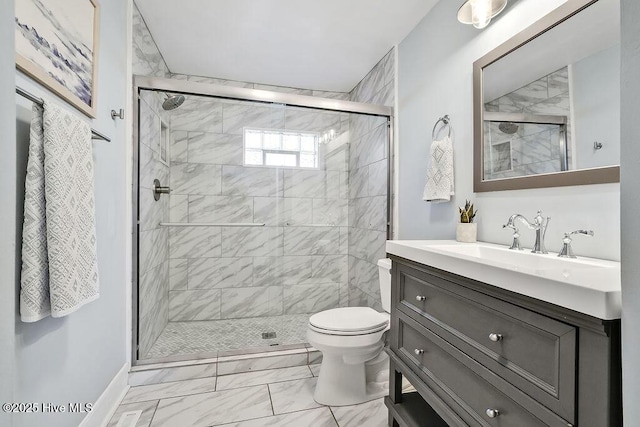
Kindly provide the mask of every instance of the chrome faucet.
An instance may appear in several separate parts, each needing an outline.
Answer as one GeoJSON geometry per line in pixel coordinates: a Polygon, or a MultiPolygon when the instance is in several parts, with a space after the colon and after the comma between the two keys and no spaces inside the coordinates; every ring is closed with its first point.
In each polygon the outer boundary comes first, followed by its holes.
{"type": "Polygon", "coordinates": [[[527,220],[522,214],[512,214],[507,223],[503,225],[503,228],[511,228],[515,230],[514,241],[509,249],[519,249],[519,241],[515,241],[519,236],[514,224],[515,220],[520,219],[529,228],[535,230],[536,234],[536,238],[532,252],[535,253],[547,254],[547,252],[544,241],[548,224],[551,218],[549,217],[545,218],[541,215],[541,211],[538,211],[532,223],[527,220]]]}
{"type": "Polygon", "coordinates": [[[594,236],[594,232],[591,230],[584,230],[580,229],[582,230],[578,230],[568,233],[564,233],[563,243],[563,247],[561,251],[558,255],[558,257],[576,258],[573,252],[571,244],[572,240],[571,235],[580,234],[590,236],[594,236]]]}
{"type": "Polygon", "coordinates": [[[510,220],[510,223],[506,224],[503,225],[503,228],[509,228],[513,230],[513,238],[512,243],[509,249],[514,250],[514,249],[521,250],[522,250],[521,244],[519,238],[520,237],[519,230],[510,220]]]}

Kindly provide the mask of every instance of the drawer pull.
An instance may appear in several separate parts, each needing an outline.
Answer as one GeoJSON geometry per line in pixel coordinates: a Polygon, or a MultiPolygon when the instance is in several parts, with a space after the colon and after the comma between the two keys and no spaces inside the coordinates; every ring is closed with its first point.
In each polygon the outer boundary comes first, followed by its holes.
{"type": "Polygon", "coordinates": [[[414,349],[414,351],[415,355],[420,356],[424,354],[424,350],[422,349],[414,349]]]}
{"type": "Polygon", "coordinates": [[[499,410],[495,409],[487,409],[485,413],[490,418],[495,418],[499,416],[500,414],[499,410]]]}
{"type": "Polygon", "coordinates": [[[502,340],[504,335],[496,333],[492,333],[490,334],[489,335],[489,339],[494,342],[498,342],[502,340]]]}
{"type": "Polygon", "coordinates": [[[416,300],[420,302],[422,302],[426,301],[427,297],[426,296],[418,295],[417,297],[416,295],[416,300]]]}

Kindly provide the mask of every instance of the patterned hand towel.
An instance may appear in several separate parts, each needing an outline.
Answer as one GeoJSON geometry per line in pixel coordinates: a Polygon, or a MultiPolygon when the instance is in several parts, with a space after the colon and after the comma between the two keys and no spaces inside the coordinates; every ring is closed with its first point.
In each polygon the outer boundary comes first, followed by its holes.
{"type": "Polygon", "coordinates": [[[47,316],[62,317],[99,297],[99,284],[98,279],[91,132],[88,124],[46,100],[44,108],[34,104],[30,133],[30,143],[25,188],[20,305],[21,319],[25,322],[34,322],[47,316]]]}
{"type": "Polygon", "coordinates": [[[423,200],[436,203],[444,202],[448,202],[454,193],[454,177],[453,154],[453,143],[448,135],[443,140],[433,141],[430,148],[430,162],[428,166],[426,183],[423,194],[423,200]]]}

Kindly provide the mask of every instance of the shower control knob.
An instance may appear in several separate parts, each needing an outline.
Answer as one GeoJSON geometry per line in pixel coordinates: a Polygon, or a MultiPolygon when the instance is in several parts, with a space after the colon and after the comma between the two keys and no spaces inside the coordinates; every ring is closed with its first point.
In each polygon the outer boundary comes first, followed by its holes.
{"type": "Polygon", "coordinates": [[[489,339],[493,342],[498,342],[502,340],[503,339],[503,335],[498,333],[492,333],[490,334],[489,335],[489,339]]]}
{"type": "Polygon", "coordinates": [[[165,186],[161,186],[160,182],[158,179],[154,179],[153,187],[154,199],[157,202],[160,198],[161,194],[169,194],[170,192],[170,187],[165,186]]]}
{"type": "Polygon", "coordinates": [[[415,349],[414,351],[415,355],[420,356],[424,354],[424,350],[422,349],[415,349]]]}
{"type": "Polygon", "coordinates": [[[499,410],[495,409],[488,409],[485,411],[486,415],[490,418],[495,418],[499,416],[500,414],[499,410]]]}
{"type": "Polygon", "coordinates": [[[416,295],[416,300],[420,302],[423,302],[427,300],[426,296],[418,295],[417,297],[416,295]]]}

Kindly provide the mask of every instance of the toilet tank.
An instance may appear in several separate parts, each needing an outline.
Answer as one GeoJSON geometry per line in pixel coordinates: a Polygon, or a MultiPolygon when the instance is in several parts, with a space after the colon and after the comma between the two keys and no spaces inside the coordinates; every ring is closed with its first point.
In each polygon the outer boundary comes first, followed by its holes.
{"type": "Polygon", "coordinates": [[[385,312],[390,313],[391,307],[391,260],[387,258],[378,260],[379,282],[380,286],[381,302],[383,308],[385,312]]]}

